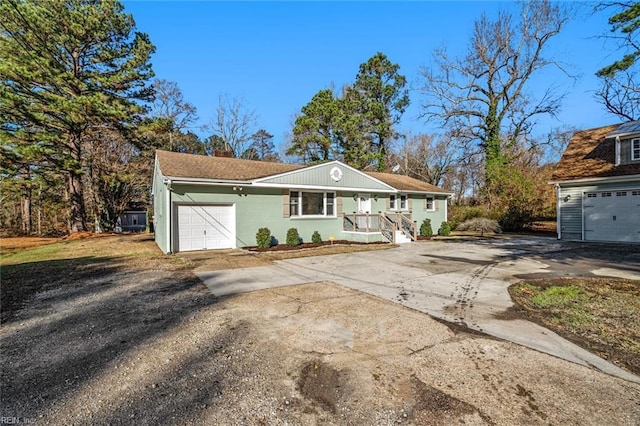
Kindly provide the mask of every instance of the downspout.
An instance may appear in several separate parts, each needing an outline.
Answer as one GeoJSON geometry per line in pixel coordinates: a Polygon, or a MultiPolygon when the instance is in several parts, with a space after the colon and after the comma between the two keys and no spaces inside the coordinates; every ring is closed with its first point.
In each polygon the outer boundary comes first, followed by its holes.
{"type": "Polygon", "coordinates": [[[560,240],[562,236],[561,205],[561,189],[560,185],[557,183],[553,186],[555,186],[557,197],[557,239],[560,240]]]}
{"type": "Polygon", "coordinates": [[[172,206],[171,197],[172,192],[171,189],[171,185],[172,181],[168,178],[164,178],[163,182],[166,186],[167,190],[166,205],[166,217],[167,215],[166,225],[167,245],[168,253],[173,253],[173,246],[172,231],[171,233],[172,227],[172,215],[171,204],[172,206]]]}

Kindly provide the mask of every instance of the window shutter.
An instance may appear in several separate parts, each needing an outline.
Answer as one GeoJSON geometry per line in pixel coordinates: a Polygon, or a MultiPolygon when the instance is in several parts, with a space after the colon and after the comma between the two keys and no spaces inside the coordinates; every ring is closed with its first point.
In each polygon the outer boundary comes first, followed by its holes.
{"type": "Polygon", "coordinates": [[[439,202],[440,200],[434,197],[434,207],[435,211],[439,211],[439,202]]]}
{"type": "Polygon", "coordinates": [[[388,197],[387,195],[386,202],[386,209],[388,212],[391,208],[391,202],[390,204],[391,199],[391,195],[389,195],[388,197]]]}
{"type": "Polygon", "coordinates": [[[343,214],[343,198],[341,193],[336,193],[336,213],[338,216],[343,214]]]}
{"type": "Polygon", "coordinates": [[[413,198],[409,195],[407,195],[407,206],[408,210],[412,210],[412,204],[413,198]]]}
{"type": "Polygon", "coordinates": [[[423,210],[427,211],[427,203],[428,197],[429,196],[425,195],[423,205],[423,210]]]}
{"type": "Polygon", "coordinates": [[[286,218],[290,217],[290,201],[289,196],[290,198],[289,192],[288,190],[284,190],[282,191],[283,213],[283,217],[286,218]]]}

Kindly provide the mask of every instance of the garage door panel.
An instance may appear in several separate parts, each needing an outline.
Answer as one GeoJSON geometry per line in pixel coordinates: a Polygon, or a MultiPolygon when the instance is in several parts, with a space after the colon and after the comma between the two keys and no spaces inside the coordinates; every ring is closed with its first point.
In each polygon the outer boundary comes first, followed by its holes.
{"type": "Polygon", "coordinates": [[[609,191],[589,192],[584,194],[584,221],[585,239],[595,241],[613,241],[640,242],[640,190],[624,190],[620,191],[609,191]]]}
{"type": "Polygon", "coordinates": [[[235,207],[232,205],[179,205],[177,210],[178,222],[178,251],[185,251],[211,249],[231,248],[235,247],[235,207]]]}

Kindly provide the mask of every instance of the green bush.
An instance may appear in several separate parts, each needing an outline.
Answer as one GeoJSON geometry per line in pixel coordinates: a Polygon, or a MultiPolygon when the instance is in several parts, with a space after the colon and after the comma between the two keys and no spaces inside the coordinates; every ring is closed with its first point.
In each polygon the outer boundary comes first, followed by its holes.
{"type": "Polygon", "coordinates": [[[451,228],[449,223],[445,221],[441,224],[439,231],[438,229],[438,235],[445,236],[449,236],[451,232],[451,228]]]}
{"type": "Polygon", "coordinates": [[[314,244],[321,244],[323,241],[318,231],[314,231],[314,232],[312,235],[311,239],[314,244]]]}
{"type": "Polygon", "coordinates": [[[287,245],[294,246],[300,245],[302,241],[299,235],[297,228],[291,228],[287,230],[286,241],[287,245]]]}
{"type": "Polygon", "coordinates": [[[532,228],[534,219],[533,210],[529,207],[511,205],[498,221],[503,230],[508,231],[517,232],[529,230],[532,228]]]}
{"type": "Polygon", "coordinates": [[[259,229],[256,235],[256,240],[258,248],[269,248],[271,244],[272,238],[269,228],[263,227],[264,228],[259,228],[259,229]]]}
{"type": "Polygon", "coordinates": [[[424,219],[420,227],[420,235],[426,237],[431,237],[433,234],[433,232],[430,219],[424,219]]]}

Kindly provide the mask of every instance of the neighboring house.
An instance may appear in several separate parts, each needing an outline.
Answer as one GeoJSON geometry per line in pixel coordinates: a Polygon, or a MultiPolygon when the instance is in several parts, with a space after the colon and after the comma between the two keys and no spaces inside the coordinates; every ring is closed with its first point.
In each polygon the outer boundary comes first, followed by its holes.
{"type": "Polygon", "coordinates": [[[279,242],[285,243],[288,228],[296,228],[304,242],[308,242],[316,230],[326,242],[331,239],[370,242],[382,241],[401,242],[415,240],[421,223],[426,218],[430,218],[434,232],[447,220],[447,200],[451,192],[406,176],[384,173],[364,173],[337,161],[306,167],[297,165],[185,154],[157,150],[153,180],[154,228],[156,242],[164,253],[194,250],[232,248],[256,245],[256,234],[259,228],[267,227],[279,242]]]}
{"type": "Polygon", "coordinates": [[[138,202],[128,203],[126,210],[122,212],[118,219],[115,230],[117,232],[144,232],[147,228],[147,213],[145,203],[138,202]]]}
{"type": "Polygon", "coordinates": [[[558,238],[570,240],[632,242],[640,242],[640,120],[623,124],[614,125],[576,132],[570,141],[568,146],[554,172],[551,183],[555,184],[557,192],[557,206],[558,238]]]}

